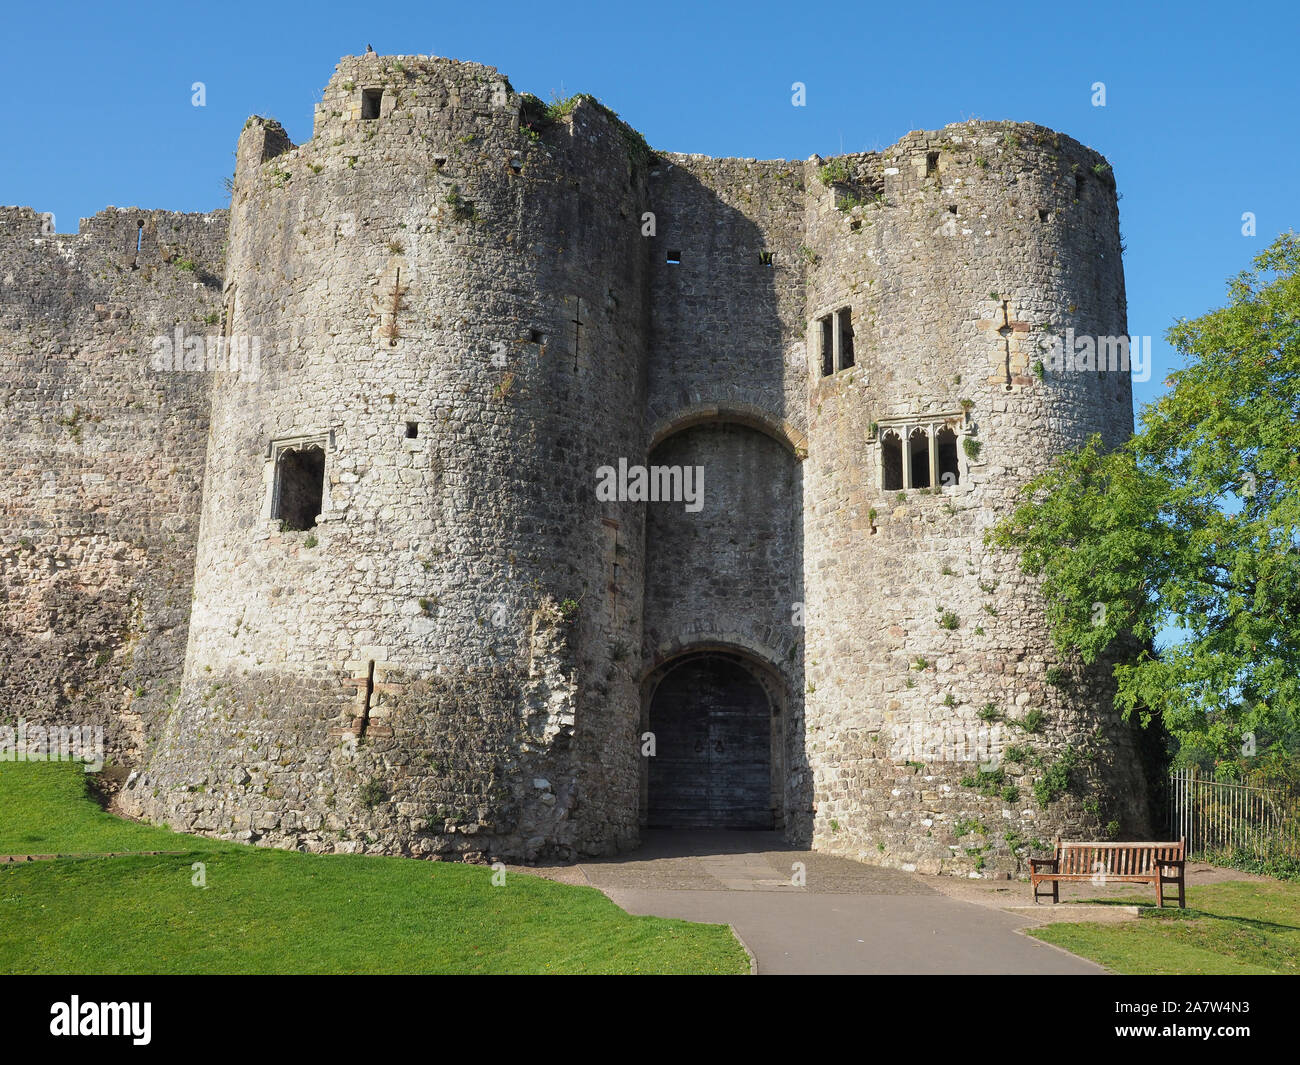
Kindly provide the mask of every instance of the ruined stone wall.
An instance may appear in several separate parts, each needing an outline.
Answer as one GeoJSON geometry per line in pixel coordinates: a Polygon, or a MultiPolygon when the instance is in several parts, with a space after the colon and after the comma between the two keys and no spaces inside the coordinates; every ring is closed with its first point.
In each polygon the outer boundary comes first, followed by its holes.
{"type": "Polygon", "coordinates": [[[256,382],[232,380],[216,387],[185,694],[164,743],[131,792],[141,811],[199,831],[310,849],[517,857],[599,851],[636,838],[636,650],[640,645],[642,534],[639,508],[595,500],[596,468],[642,451],[646,317],[643,243],[634,220],[645,200],[645,168],[624,128],[587,99],[556,121],[520,129],[521,100],[494,69],[446,60],[371,56],[343,60],[323,95],[312,141],[293,148],[278,127],[252,119],[240,139],[226,296],[235,332],[263,338],[263,372],[256,382]],[[271,516],[276,450],[318,440],[326,455],[326,501],[315,529],[288,531],[271,516]]]}
{"type": "Polygon", "coordinates": [[[1061,662],[1051,645],[1041,600],[1010,554],[983,546],[983,533],[1010,508],[1017,486],[1096,430],[1114,445],[1132,430],[1128,374],[1038,374],[1050,336],[1071,325],[1080,334],[1124,334],[1126,323],[1114,185],[1102,158],[1075,142],[1033,125],[970,123],[910,136],[884,153],[847,157],[843,169],[810,163],[809,242],[817,257],[809,279],[809,459],[805,466],[805,542],[808,604],[808,741],[818,803],[812,845],[865,860],[932,871],[1014,870],[1025,841],[1061,833],[1096,838],[1112,820],[1127,838],[1149,830],[1133,734],[1111,709],[1108,670],[1061,662]],[[952,428],[960,445],[958,483],[930,490],[883,491],[879,437],[905,420],[952,428]],[[822,377],[816,319],[845,306],[853,310],[856,365],[822,377]],[[1031,785],[1070,748],[1081,754],[1072,790],[1043,809],[1031,785]]]}
{"type": "Polygon", "coordinates": [[[204,335],[220,331],[220,280],[226,230],[225,211],[192,215],[113,207],[82,223],[77,234],[55,234],[49,219],[28,208],[1,208],[0,213],[0,704],[3,721],[103,727],[109,761],[120,766],[137,765],[178,684],[187,630],[206,436],[209,372],[154,370],[155,338],[204,335]]]}

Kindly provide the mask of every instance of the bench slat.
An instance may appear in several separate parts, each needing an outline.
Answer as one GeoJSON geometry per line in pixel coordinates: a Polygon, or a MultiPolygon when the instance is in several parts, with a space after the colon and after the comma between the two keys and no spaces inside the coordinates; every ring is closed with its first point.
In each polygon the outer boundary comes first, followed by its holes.
{"type": "MultiPolygon", "coordinates": [[[[1076,881],[1091,881],[1096,874],[1087,874],[1041,873],[1034,876],[1037,881],[1065,880],[1076,881]]],[[[1107,882],[1129,882],[1154,883],[1158,877],[1155,873],[1145,874],[1120,875],[1108,874],[1105,878],[1107,882]]]]}
{"type": "Polygon", "coordinates": [[[1077,875],[1138,876],[1153,875],[1160,864],[1185,860],[1184,844],[1180,842],[1126,843],[1103,843],[1088,841],[1058,841],[1056,852],[1059,871],[1064,874],[1077,875]]]}

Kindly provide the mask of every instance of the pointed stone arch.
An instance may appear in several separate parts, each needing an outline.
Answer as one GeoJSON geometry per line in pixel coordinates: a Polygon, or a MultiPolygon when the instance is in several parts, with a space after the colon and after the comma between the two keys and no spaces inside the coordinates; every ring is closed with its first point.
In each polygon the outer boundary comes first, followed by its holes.
{"type": "Polygon", "coordinates": [[[786,822],[790,711],[788,686],[776,665],[748,648],[724,641],[707,639],[679,649],[649,668],[642,681],[641,735],[653,737],[655,755],[642,759],[640,821],[647,828],[780,829],[786,822]]]}

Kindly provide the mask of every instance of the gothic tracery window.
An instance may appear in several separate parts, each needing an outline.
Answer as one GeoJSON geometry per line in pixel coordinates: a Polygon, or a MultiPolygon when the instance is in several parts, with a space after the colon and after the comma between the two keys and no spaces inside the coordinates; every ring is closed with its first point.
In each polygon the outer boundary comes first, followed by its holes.
{"type": "Polygon", "coordinates": [[[957,435],[950,426],[944,425],[935,434],[937,465],[940,485],[944,487],[954,486],[960,483],[960,476],[957,435]]]}
{"type": "Polygon", "coordinates": [[[898,433],[892,430],[884,430],[880,438],[882,469],[882,489],[888,491],[902,490],[904,486],[902,452],[902,443],[898,433]]]}
{"type": "Polygon", "coordinates": [[[908,464],[910,475],[910,487],[919,489],[931,487],[930,441],[931,437],[924,427],[916,427],[910,433],[908,439],[908,464]]]}
{"type": "Polygon", "coordinates": [[[873,427],[879,449],[879,483],[882,491],[897,491],[951,488],[960,484],[962,479],[960,438],[965,414],[945,414],[912,418],[895,418],[885,425],[873,427]]]}

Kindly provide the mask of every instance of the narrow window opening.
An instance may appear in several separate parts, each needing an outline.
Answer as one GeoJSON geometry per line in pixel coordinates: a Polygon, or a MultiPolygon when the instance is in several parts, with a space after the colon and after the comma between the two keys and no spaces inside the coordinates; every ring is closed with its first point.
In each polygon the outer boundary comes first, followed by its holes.
{"type": "Polygon", "coordinates": [[[951,427],[945,426],[936,433],[937,455],[937,462],[940,484],[945,487],[955,486],[959,484],[959,466],[957,440],[956,434],[951,427]]]}
{"type": "Polygon", "coordinates": [[[681,252],[677,249],[669,249],[666,258],[666,263],[670,265],[679,265],[681,262],[681,252]]]}
{"type": "Polygon", "coordinates": [[[939,157],[940,153],[936,151],[934,152],[928,152],[926,156],[926,177],[933,177],[937,175],[938,169],[939,157]]]}
{"type": "Polygon", "coordinates": [[[375,661],[369,659],[364,684],[358,677],[359,703],[359,715],[353,720],[353,731],[358,738],[364,737],[370,721],[370,713],[375,695],[374,686],[375,661]]]}
{"type": "Polygon", "coordinates": [[[837,312],[837,322],[839,333],[839,346],[840,356],[839,369],[845,369],[854,366],[854,351],[852,319],[851,311],[848,307],[837,312]]]}
{"type": "Polygon", "coordinates": [[[389,327],[389,341],[390,347],[396,347],[398,343],[398,326],[397,313],[402,303],[401,268],[395,268],[394,283],[391,302],[391,311],[392,317],[389,327]]]}
{"type": "Polygon", "coordinates": [[[142,248],[144,221],[140,220],[137,224],[138,225],[137,236],[137,244],[136,251],[137,255],[141,252],[142,248]]]}
{"type": "Polygon", "coordinates": [[[1050,213],[1048,209],[1043,208],[1039,208],[1037,213],[1039,221],[1044,223],[1048,221],[1050,217],[1050,213]]]}
{"type": "Polygon", "coordinates": [[[835,373],[834,354],[833,317],[828,315],[819,319],[820,345],[822,376],[831,376],[835,373]]]}
{"type": "Polygon", "coordinates": [[[915,489],[929,488],[931,484],[930,475],[930,455],[928,435],[925,429],[917,428],[911,434],[908,441],[911,477],[911,487],[915,489]]]}
{"type": "Polygon", "coordinates": [[[416,439],[418,436],[418,422],[412,421],[407,421],[405,424],[405,438],[410,439],[416,439]]]}
{"type": "Polygon", "coordinates": [[[1081,174],[1075,174],[1075,199],[1081,201],[1083,197],[1085,182],[1085,177],[1081,174]]]}
{"type": "Polygon", "coordinates": [[[320,511],[323,498],[325,455],[321,447],[311,447],[303,449],[283,452],[279,463],[277,492],[278,512],[272,516],[281,519],[286,530],[300,531],[314,528],[320,511]]]}
{"type": "Polygon", "coordinates": [[[574,315],[570,321],[574,326],[573,354],[574,358],[574,374],[578,373],[578,363],[581,329],[585,323],[582,317],[582,297],[574,296],[572,300],[574,315]]]}
{"type": "Polygon", "coordinates": [[[371,120],[379,118],[383,89],[364,89],[362,93],[361,119],[366,120],[371,120]]]}
{"type": "Polygon", "coordinates": [[[902,446],[900,437],[893,430],[886,430],[881,437],[882,465],[882,489],[886,491],[897,491],[903,488],[902,446]]]}
{"type": "Polygon", "coordinates": [[[766,266],[773,266],[773,253],[770,251],[760,251],[759,254],[760,264],[766,266]]]}

